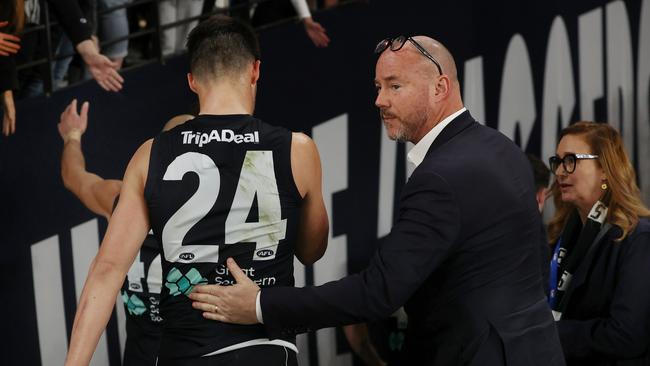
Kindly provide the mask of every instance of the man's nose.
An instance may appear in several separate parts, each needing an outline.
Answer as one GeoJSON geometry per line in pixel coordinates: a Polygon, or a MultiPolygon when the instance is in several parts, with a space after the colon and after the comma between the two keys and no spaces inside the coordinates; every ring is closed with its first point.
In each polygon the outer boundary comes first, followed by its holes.
{"type": "Polygon", "coordinates": [[[380,108],[387,108],[389,105],[387,100],[382,91],[380,90],[377,95],[375,102],[376,107],[380,108]]]}

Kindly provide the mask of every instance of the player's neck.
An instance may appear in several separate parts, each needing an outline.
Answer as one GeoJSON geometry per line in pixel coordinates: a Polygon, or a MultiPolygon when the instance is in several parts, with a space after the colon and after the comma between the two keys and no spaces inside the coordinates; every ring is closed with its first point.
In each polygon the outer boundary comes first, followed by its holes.
{"type": "Polygon", "coordinates": [[[211,88],[199,94],[200,111],[199,114],[224,115],[233,114],[248,114],[252,115],[254,107],[254,97],[252,91],[245,87],[234,87],[231,85],[219,85],[211,88]]]}

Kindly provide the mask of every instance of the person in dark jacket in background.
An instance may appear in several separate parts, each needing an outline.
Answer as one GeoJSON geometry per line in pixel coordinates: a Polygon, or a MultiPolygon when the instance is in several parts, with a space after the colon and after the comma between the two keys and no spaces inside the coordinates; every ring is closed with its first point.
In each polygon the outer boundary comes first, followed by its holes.
{"type": "Polygon", "coordinates": [[[563,129],[555,155],[549,159],[550,166],[556,177],[552,187],[556,212],[549,225],[549,240],[556,245],[551,265],[550,301],[567,364],[571,366],[587,365],[598,366],[646,365],[650,364],[650,270],[650,210],[642,203],[633,168],[625,151],[620,134],[608,124],[580,122],[563,129]]]}

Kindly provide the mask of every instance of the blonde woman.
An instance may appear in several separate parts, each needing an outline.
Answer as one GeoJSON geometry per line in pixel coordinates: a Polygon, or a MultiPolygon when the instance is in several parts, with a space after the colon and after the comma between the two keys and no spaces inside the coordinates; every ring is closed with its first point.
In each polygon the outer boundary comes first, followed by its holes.
{"type": "Polygon", "coordinates": [[[555,248],[551,264],[549,302],[554,314],[567,365],[636,365],[650,362],[648,350],[650,343],[650,242],[650,211],[641,201],[634,170],[625,151],[620,134],[609,125],[590,122],[578,122],[564,129],[561,133],[555,156],[549,159],[550,167],[556,178],[551,188],[557,210],[549,225],[549,240],[555,248]]]}

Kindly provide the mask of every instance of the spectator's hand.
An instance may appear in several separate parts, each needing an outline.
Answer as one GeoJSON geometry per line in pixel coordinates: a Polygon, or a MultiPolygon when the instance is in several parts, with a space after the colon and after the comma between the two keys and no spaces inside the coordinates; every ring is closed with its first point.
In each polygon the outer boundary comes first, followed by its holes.
{"type": "Polygon", "coordinates": [[[60,121],[58,125],[58,130],[62,138],[66,143],[70,138],[80,140],[81,136],[85,131],[87,127],[87,119],[89,107],[89,102],[83,102],[81,109],[81,114],[77,113],[77,100],[73,98],[73,101],[69,104],[60,117],[60,121]]]}
{"type": "Polygon", "coordinates": [[[99,53],[99,51],[91,39],[80,42],[76,47],[83,59],[93,77],[104,90],[116,92],[121,90],[124,80],[117,71],[118,64],[113,62],[105,56],[99,53]]]}
{"type": "Polygon", "coordinates": [[[228,258],[227,265],[229,271],[235,280],[235,284],[230,286],[210,285],[197,285],[188,296],[193,301],[192,306],[196,309],[202,310],[205,318],[228,323],[241,324],[254,324],[258,323],[256,312],[256,297],[260,289],[238,266],[232,258],[228,258]]]}
{"type": "Polygon", "coordinates": [[[303,19],[303,23],[308,36],[312,41],[316,47],[327,47],[330,41],[329,37],[327,36],[325,28],[322,27],[320,23],[316,22],[310,17],[303,19]]]}
{"type": "Polygon", "coordinates": [[[12,90],[8,90],[3,93],[3,117],[2,132],[6,137],[14,133],[15,133],[16,114],[12,90]]]}
{"type": "Polygon", "coordinates": [[[118,65],[103,55],[98,53],[86,59],[84,59],[93,77],[104,90],[116,92],[122,89],[122,85],[124,81],[117,71],[118,65]]]}
{"type": "MultiPolygon", "coordinates": [[[[15,54],[19,51],[20,47],[19,42],[20,42],[20,38],[14,35],[0,32],[0,56],[8,56],[11,54],[15,54]]],[[[0,29],[10,24],[6,21],[2,21],[0,24],[0,29]]]]}

